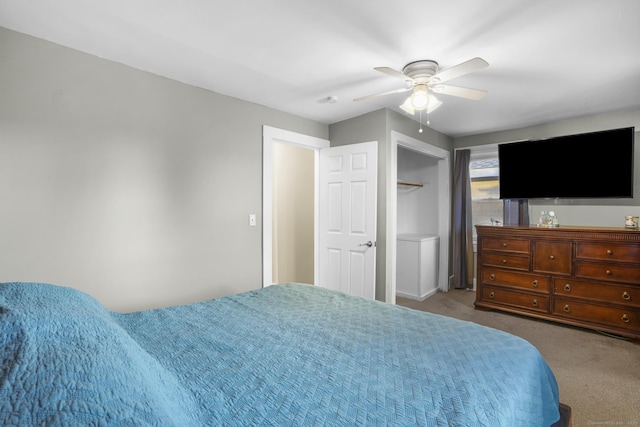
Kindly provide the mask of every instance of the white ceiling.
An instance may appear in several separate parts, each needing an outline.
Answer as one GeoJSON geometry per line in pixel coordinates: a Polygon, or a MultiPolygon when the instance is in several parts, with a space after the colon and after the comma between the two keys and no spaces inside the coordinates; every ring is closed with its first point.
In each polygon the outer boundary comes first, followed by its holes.
{"type": "Polygon", "coordinates": [[[481,102],[439,95],[444,104],[430,116],[431,127],[453,137],[549,122],[574,117],[640,108],[640,0],[397,0],[393,1],[337,0],[216,0],[118,0],[100,1],[78,0],[0,0],[0,26],[27,34],[193,85],[329,124],[385,107],[404,113],[398,107],[407,94],[393,95],[366,102],[353,102],[354,98],[403,87],[403,82],[373,70],[376,66],[387,66],[399,70],[408,62],[432,58],[444,69],[478,56],[490,63],[490,67],[446,83],[489,91],[481,102]],[[337,96],[338,103],[325,102],[328,96],[337,96]]]}

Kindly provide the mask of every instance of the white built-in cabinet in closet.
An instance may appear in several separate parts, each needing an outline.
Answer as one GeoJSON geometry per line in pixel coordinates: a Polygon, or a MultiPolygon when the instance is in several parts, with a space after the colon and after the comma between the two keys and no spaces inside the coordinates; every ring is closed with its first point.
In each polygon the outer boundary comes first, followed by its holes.
{"type": "Polygon", "coordinates": [[[440,240],[438,236],[438,166],[438,159],[398,146],[397,223],[396,282],[396,295],[408,298],[421,300],[438,291],[438,272],[440,240]]]}

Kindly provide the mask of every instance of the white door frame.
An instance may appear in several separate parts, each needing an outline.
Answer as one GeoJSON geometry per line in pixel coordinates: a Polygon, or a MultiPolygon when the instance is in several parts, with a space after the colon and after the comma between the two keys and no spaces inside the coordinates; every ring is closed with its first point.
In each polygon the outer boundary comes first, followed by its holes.
{"type": "Polygon", "coordinates": [[[387,252],[386,261],[386,289],[385,302],[395,304],[396,298],[396,272],[397,250],[397,156],[398,146],[404,147],[438,159],[438,234],[440,238],[439,271],[438,283],[440,291],[448,291],[449,275],[450,206],[450,167],[450,152],[427,143],[405,135],[395,131],[391,131],[388,158],[389,173],[387,183],[387,201],[386,248],[387,252]]]}
{"type": "MultiPolygon", "coordinates": [[[[318,225],[319,211],[319,150],[330,146],[329,141],[323,139],[264,125],[263,130],[263,177],[262,224],[263,258],[263,287],[272,285],[273,269],[273,255],[272,251],[273,237],[273,216],[272,211],[273,207],[272,198],[273,194],[272,181],[272,143],[275,142],[295,145],[314,150],[314,172],[315,176],[314,193],[314,266],[318,266],[318,241],[319,229],[318,225]]],[[[314,267],[314,283],[318,283],[318,269],[314,267]]]]}

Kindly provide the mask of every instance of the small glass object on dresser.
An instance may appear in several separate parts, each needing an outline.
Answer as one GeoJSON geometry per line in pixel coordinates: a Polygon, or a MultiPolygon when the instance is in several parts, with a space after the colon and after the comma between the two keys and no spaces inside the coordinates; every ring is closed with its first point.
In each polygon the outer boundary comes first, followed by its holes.
{"type": "Polygon", "coordinates": [[[537,226],[540,227],[559,227],[559,223],[558,218],[554,211],[550,211],[548,212],[542,211],[537,226]]]}
{"type": "Polygon", "coordinates": [[[631,228],[635,229],[638,228],[639,218],[638,216],[626,216],[625,219],[625,228],[631,228]]]}
{"type": "Polygon", "coordinates": [[[547,218],[547,214],[544,210],[542,211],[538,221],[538,227],[542,227],[545,226],[547,218]]]}

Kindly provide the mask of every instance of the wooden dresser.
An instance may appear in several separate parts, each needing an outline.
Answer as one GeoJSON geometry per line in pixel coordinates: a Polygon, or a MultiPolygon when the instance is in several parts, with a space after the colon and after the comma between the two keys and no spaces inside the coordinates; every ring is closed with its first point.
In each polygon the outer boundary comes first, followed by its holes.
{"type": "Polygon", "coordinates": [[[606,332],[640,341],[640,231],[635,229],[588,227],[570,227],[546,228],[511,226],[477,226],[477,285],[476,308],[501,310],[606,332]]]}

